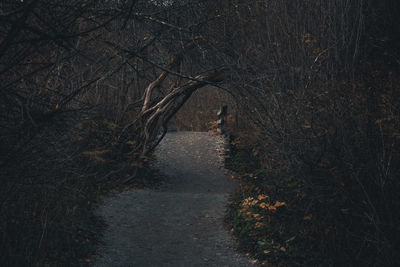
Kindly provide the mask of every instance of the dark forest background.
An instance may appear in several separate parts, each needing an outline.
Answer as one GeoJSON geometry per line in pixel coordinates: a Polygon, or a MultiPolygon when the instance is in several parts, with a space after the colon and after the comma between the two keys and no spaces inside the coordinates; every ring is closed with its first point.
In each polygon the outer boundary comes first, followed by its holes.
{"type": "Polygon", "coordinates": [[[152,151],[165,133],[167,121],[176,114],[176,125],[179,130],[207,131],[212,126],[217,108],[224,103],[229,105],[228,127],[232,137],[232,158],[228,166],[239,174],[240,187],[231,200],[227,220],[243,249],[255,255],[258,259],[274,266],[398,266],[400,262],[400,176],[400,80],[399,21],[400,3],[396,0],[261,0],[249,1],[231,0],[211,1],[205,0],[149,1],[135,0],[43,0],[3,1],[0,6],[0,261],[2,266],[52,266],[88,264],[102,227],[101,221],[92,214],[92,205],[111,190],[128,185],[140,186],[152,183],[152,176],[146,175],[152,151]]]}

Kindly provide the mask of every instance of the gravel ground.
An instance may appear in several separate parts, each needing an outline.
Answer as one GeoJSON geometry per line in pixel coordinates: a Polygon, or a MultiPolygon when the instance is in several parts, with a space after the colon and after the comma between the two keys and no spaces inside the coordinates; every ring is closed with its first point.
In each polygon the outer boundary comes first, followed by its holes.
{"type": "Polygon", "coordinates": [[[208,133],[188,132],[168,133],[156,152],[158,159],[156,164],[163,176],[167,176],[167,182],[155,189],[139,190],[131,190],[106,199],[97,212],[104,217],[108,225],[104,238],[104,244],[98,250],[99,257],[92,266],[254,266],[249,258],[236,252],[236,245],[229,232],[223,225],[223,218],[227,203],[228,194],[233,188],[229,173],[222,166],[221,150],[222,146],[222,138],[208,133]]]}

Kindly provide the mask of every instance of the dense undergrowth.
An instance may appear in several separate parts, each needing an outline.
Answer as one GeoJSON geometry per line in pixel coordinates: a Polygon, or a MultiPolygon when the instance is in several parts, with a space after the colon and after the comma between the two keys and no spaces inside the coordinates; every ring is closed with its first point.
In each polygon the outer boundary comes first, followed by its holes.
{"type": "MultiPolygon", "coordinates": [[[[227,164],[229,168],[238,173],[238,181],[240,185],[232,197],[227,216],[227,221],[240,243],[241,248],[255,256],[259,261],[272,266],[397,266],[399,262],[399,217],[397,213],[400,203],[398,192],[399,187],[398,176],[398,150],[392,150],[393,177],[387,177],[382,185],[381,177],[372,175],[376,171],[371,162],[366,163],[364,158],[355,158],[343,165],[337,161],[331,163],[329,167],[322,163],[311,169],[300,170],[296,173],[284,172],[276,166],[266,166],[259,137],[253,140],[246,133],[241,136],[233,139],[231,143],[232,158],[227,164]]],[[[384,142],[393,141],[389,132],[384,142]]],[[[390,146],[398,148],[398,141],[394,141],[390,146]]]]}
{"type": "Polygon", "coordinates": [[[307,205],[302,202],[306,194],[303,190],[304,183],[300,179],[279,177],[271,170],[262,168],[257,154],[250,144],[245,145],[236,138],[232,143],[232,157],[227,163],[227,167],[236,172],[239,186],[231,198],[226,219],[234,235],[238,238],[240,249],[250,253],[261,263],[273,266],[331,266],[332,261],[324,256],[319,243],[320,235],[314,236],[312,223],[314,210],[307,210],[307,205]]]}
{"type": "Polygon", "coordinates": [[[156,181],[147,165],[149,159],[135,155],[128,156],[120,151],[129,150],[134,141],[127,140],[122,144],[115,141],[117,131],[116,125],[103,117],[80,121],[64,130],[71,133],[65,143],[60,143],[59,136],[50,136],[44,132],[35,139],[31,140],[18,157],[24,156],[24,161],[15,161],[10,157],[3,168],[2,177],[8,176],[9,183],[3,183],[4,188],[9,188],[1,203],[1,215],[3,219],[0,224],[0,232],[2,239],[0,246],[0,261],[2,266],[85,266],[93,260],[89,257],[95,253],[95,248],[101,239],[101,233],[105,226],[101,218],[94,214],[94,208],[103,197],[127,188],[148,186],[156,181]],[[43,138],[47,139],[48,145],[41,144],[39,151],[37,144],[43,142],[43,138]]]}
{"type": "Polygon", "coordinates": [[[257,9],[251,11],[254,19],[248,23],[268,30],[269,35],[259,35],[253,40],[260,45],[243,58],[261,74],[257,80],[243,80],[239,93],[245,97],[252,96],[241,109],[249,111],[247,115],[248,123],[230,131],[239,138],[233,140],[234,152],[230,167],[239,173],[241,186],[233,198],[228,218],[243,247],[271,266],[398,266],[400,262],[400,218],[397,212],[400,208],[400,157],[399,60],[398,18],[395,13],[399,6],[397,1],[384,1],[378,4],[371,1],[329,1],[319,2],[321,9],[306,8],[305,4],[312,1],[270,2],[270,17],[257,16],[257,9]],[[282,23],[273,24],[274,19],[282,23]],[[257,49],[264,51],[269,53],[259,53],[257,49]]]}

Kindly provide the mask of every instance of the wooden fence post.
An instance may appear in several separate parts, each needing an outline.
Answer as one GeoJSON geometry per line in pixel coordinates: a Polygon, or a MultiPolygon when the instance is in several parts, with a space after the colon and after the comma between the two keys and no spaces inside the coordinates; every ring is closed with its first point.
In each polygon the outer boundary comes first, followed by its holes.
{"type": "Polygon", "coordinates": [[[223,134],[225,133],[224,129],[226,121],[227,113],[227,105],[225,105],[221,107],[217,114],[218,115],[217,126],[217,131],[219,134],[223,134]]]}
{"type": "Polygon", "coordinates": [[[222,145],[223,157],[225,166],[230,163],[231,154],[230,149],[230,136],[229,132],[226,132],[225,128],[227,117],[227,105],[223,105],[225,106],[221,106],[221,107],[217,114],[218,115],[217,126],[217,131],[221,136],[222,134],[222,145]]]}

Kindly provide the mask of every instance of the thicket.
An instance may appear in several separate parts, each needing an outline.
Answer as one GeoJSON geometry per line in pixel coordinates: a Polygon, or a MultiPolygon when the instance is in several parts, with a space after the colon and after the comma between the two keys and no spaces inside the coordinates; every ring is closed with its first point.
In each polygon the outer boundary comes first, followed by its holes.
{"type": "Polygon", "coordinates": [[[144,180],[144,166],[149,159],[133,148],[138,141],[133,134],[121,139],[122,129],[137,116],[144,85],[154,68],[117,49],[113,42],[132,50],[143,50],[143,34],[131,19],[134,3],[122,1],[55,1],[33,1],[1,1],[0,6],[0,193],[0,266],[72,266],[88,264],[103,225],[102,221],[94,215],[92,209],[97,200],[113,189],[133,183],[137,186],[152,182],[144,180]]]}
{"type": "Polygon", "coordinates": [[[400,205],[399,192],[400,131],[399,124],[399,21],[396,16],[400,5],[395,1],[384,1],[377,3],[370,1],[260,1],[243,6],[237,5],[235,21],[230,21],[233,47],[243,68],[234,75],[239,97],[248,99],[244,108],[255,125],[233,141],[237,149],[231,167],[242,175],[242,190],[234,198],[229,217],[234,231],[245,247],[258,255],[259,259],[274,265],[395,266],[399,264],[400,235],[398,210],[400,205]],[[244,38],[236,38],[241,33],[244,38]]]}

